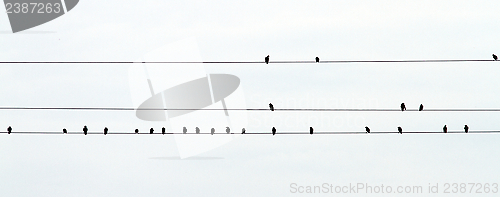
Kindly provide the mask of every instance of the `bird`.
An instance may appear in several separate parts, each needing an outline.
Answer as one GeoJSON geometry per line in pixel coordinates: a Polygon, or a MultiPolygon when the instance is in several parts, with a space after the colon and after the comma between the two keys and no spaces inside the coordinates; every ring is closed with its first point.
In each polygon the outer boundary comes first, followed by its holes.
{"type": "Polygon", "coordinates": [[[135,133],[138,134],[139,132],[139,130],[137,129],[135,129],[135,133]]]}
{"type": "Polygon", "coordinates": [[[448,126],[444,125],[443,130],[444,133],[447,133],[447,127],[448,126]]]}
{"type": "Polygon", "coordinates": [[[419,108],[419,111],[423,111],[424,106],[423,105],[422,103],[419,108]]]}
{"type": "Polygon", "coordinates": [[[370,133],[370,128],[366,126],[365,127],[366,133],[370,133]]]}
{"type": "Polygon", "coordinates": [[[313,129],[314,131],[313,127],[310,127],[310,133],[312,136],[313,133],[313,129]]]}
{"type": "Polygon", "coordinates": [[[466,124],[464,127],[465,133],[468,133],[469,129],[469,128],[466,124]]]}
{"type": "Polygon", "coordinates": [[[63,130],[63,134],[67,134],[67,131],[64,127],[63,130]]]}
{"type": "Polygon", "coordinates": [[[401,103],[401,107],[400,105],[401,111],[405,111],[406,109],[406,107],[404,103],[401,103]]]}
{"type": "Polygon", "coordinates": [[[320,61],[319,57],[316,57],[315,59],[316,63],[319,63],[319,59],[320,61]]]}
{"type": "Polygon", "coordinates": [[[493,54],[492,55],[494,60],[497,61],[498,59],[497,55],[493,54]]]}
{"type": "Polygon", "coordinates": [[[153,134],[154,130],[152,127],[150,130],[150,134],[153,134]]]}
{"type": "Polygon", "coordinates": [[[195,129],[197,134],[201,133],[200,132],[200,130],[197,126],[195,129]]]}
{"type": "Polygon", "coordinates": [[[274,126],[272,129],[272,131],[273,137],[276,133],[276,130],[274,126]]]}
{"type": "Polygon", "coordinates": [[[228,127],[226,127],[226,133],[229,134],[230,134],[230,128],[228,127]]]}
{"type": "Polygon", "coordinates": [[[12,131],[12,127],[10,125],[7,129],[9,135],[12,131]]]}
{"type": "Polygon", "coordinates": [[[83,129],[84,135],[88,135],[87,134],[88,129],[86,125],[85,125],[83,129]]]}
{"type": "Polygon", "coordinates": [[[164,135],[166,130],[165,127],[162,127],[162,134],[164,135]]]}
{"type": "Polygon", "coordinates": [[[186,134],[187,132],[187,128],[185,127],[183,127],[183,134],[186,134]]]}
{"type": "Polygon", "coordinates": [[[211,134],[212,136],[215,132],[215,129],[213,128],[211,128],[211,134]]]}
{"type": "Polygon", "coordinates": [[[402,133],[402,129],[399,125],[398,130],[398,131],[401,135],[402,133]]]}
{"type": "Polygon", "coordinates": [[[265,63],[268,64],[269,62],[269,56],[268,54],[265,58],[265,63]]]}
{"type": "Polygon", "coordinates": [[[108,131],[108,128],[106,126],[104,129],[104,135],[107,135],[108,131]]]}
{"type": "Polygon", "coordinates": [[[242,134],[245,134],[246,131],[244,127],[242,130],[242,134]]]}
{"type": "Polygon", "coordinates": [[[273,111],[274,111],[274,107],[272,103],[269,103],[270,110],[273,111]]]}

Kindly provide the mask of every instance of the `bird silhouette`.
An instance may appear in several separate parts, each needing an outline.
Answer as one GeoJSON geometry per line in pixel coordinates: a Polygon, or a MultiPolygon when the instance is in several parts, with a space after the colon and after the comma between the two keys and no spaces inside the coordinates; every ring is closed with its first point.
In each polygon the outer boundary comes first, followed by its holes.
{"type": "Polygon", "coordinates": [[[274,111],[274,107],[272,103],[269,103],[270,110],[273,111],[274,111]]]}
{"type": "Polygon", "coordinates": [[[200,129],[197,127],[196,126],[195,130],[198,135],[200,133],[200,129]]]}
{"type": "Polygon", "coordinates": [[[67,134],[67,131],[64,127],[63,130],[63,134],[67,134]]]}
{"type": "Polygon", "coordinates": [[[268,54],[265,58],[265,63],[268,64],[269,62],[269,56],[268,54]]]}
{"type": "Polygon", "coordinates": [[[424,106],[423,105],[422,103],[419,108],[419,111],[423,111],[424,106]]]}
{"type": "Polygon", "coordinates": [[[139,130],[137,129],[135,129],[135,133],[138,134],[139,132],[139,130]]]}
{"type": "Polygon", "coordinates": [[[398,131],[401,135],[402,133],[402,129],[399,125],[398,130],[398,131]]]}
{"type": "Polygon", "coordinates": [[[310,127],[310,134],[312,135],[314,130],[313,127],[310,127]]]}
{"type": "Polygon", "coordinates": [[[230,128],[228,127],[226,127],[226,133],[229,134],[230,134],[230,128]]]}
{"type": "Polygon", "coordinates": [[[154,130],[153,128],[150,128],[150,134],[153,134],[154,130]]]}
{"type": "Polygon", "coordinates": [[[497,61],[498,59],[497,55],[493,54],[492,55],[494,60],[497,61]]]}
{"type": "Polygon", "coordinates": [[[166,130],[165,127],[162,127],[162,134],[164,135],[166,130]]]}
{"type": "Polygon", "coordinates": [[[405,111],[406,109],[406,107],[404,103],[401,103],[401,107],[400,105],[401,111],[405,111]]]}
{"type": "Polygon", "coordinates": [[[316,63],[319,63],[320,60],[319,57],[316,57],[315,59],[316,63]]]}
{"type": "Polygon", "coordinates": [[[183,127],[183,134],[186,134],[187,132],[187,128],[185,127],[183,127]]]}
{"type": "Polygon", "coordinates": [[[469,129],[469,128],[466,124],[464,127],[465,133],[468,133],[469,129]]]}
{"type": "Polygon", "coordinates": [[[10,125],[7,129],[9,135],[12,131],[12,127],[10,125]]]}
{"type": "Polygon", "coordinates": [[[272,129],[272,131],[273,137],[276,133],[276,130],[274,126],[272,129]]]}
{"type": "Polygon", "coordinates": [[[104,135],[107,135],[108,131],[108,128],[106,126],[104,129],[104,135]]]}
{"type": "Polygon", "coordinates": [[[370,133],[370,128],[366,126],[365,127],[366,133],[370,133]]]}
{"type": "Polygon", "coordinates": [[[444,133],[447,133],[447,129],[448,130],[446,125],[444,125],[443,130],[444,133]]]}
{"type": "Polygon", "coordinates": [[[244,127],[242,130],[242,134],[245,134],[246,130],[244,127]]]}
{"type": "Polygon", "coordinates": [[[83,129],[84,135],[88,135],[87,134],[88,129],[86,125],[85,125],[83,129]]]}
{"type": "Polygon", "coordinates": [[[211,134],[212,136],[215,132],[215,129],[213,128],[211,128],[211,134]]]}

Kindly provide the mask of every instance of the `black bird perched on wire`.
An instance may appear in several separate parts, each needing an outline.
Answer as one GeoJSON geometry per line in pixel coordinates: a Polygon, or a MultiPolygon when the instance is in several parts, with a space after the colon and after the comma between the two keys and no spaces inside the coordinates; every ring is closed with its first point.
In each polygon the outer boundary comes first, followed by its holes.
{"type": "Polygon", "coordinates": [[[187,132],[187,128],[185,127],[183,127],[183,134],[186,134],[187,132]]]}
{"type": "Polygon", "coordinates": [[[12,127],[10,125],[7,129],[9,135],[12,131],[12,127]]]}
{"type": "Polygon", "coordinates": [[[272,103],[269,103],[270,110],[273,111],[274,111],[274,107],[272,103]]]}
{"type": "Polygon", "coordinates": [[[108,128],[106,126],[104,129],[104,135],[107,135],[108,131],[108,128]]]}
{"type": "Polygon", "coordinates": [[[400,105],[401,111],[405,111],[406,109],[406,107],[404,103],[400,103],[402,104],[400,105]]]}
{"type": "Polygon", "coordinates": [[[228,127],[226,127],[226,133],[229,134],[230,134],[230,128],[228,127]]]}
{"type": "Polygon", "coordinates": [[[269,62],[269,56],[268,54],[265,58],[265,63],[268,64],[269,62]]]}
{"type": "Polygon", "coordinates": [[[64,127],[63,130],[63,134],[67,134],[67,131],[64,127]]]}
{"type": "Polygon", "coordinates": [[[422,103],[419,108],[419,111],[423,111],[424,106],[423,105],[422,103]]]}
{"type": "Polygon", "coordinates": [[[138,134],[139,132],[139,130],[137,129],[135,129],[135,133],[138,134]]]}
{"type": "Polygon", "coordinates": [[[469,128],[466,124],[464,127],[465,133],[468,133],[469,129],[469,128]]]}
{"type": "Polygon", "coordinates": [[[84,135],[88,135],[87,134],[88,129],[86,125],[85,125],[83,129],[84,135]]]}
{"type": "Polygon", "coordinates": [[[498,57],[494,54],[492,54],[494,60],[497,61],[498,59],[498,57]]]}
{"type": "Polygon", "coordinates": [[[401,135],[402,133],[402,129],[399,125],[398,130],[398,131],[401,135]]]}
{"type": "Polygon", "coordinates": [[[365,127],[366,133],[370,133],[370,128],[366,126],[365,127]]]}
{"type": "Polygon", "coordinates": [[[162,127],[162,134],[164,135],[166,130],[165,127],[162,127]]]}
{"type": "Polygon", "coordinates": [[[319,57],[316,57],[315,59],[316,63],[319,63],[319,59],[320,61],[319,57]]]}
{"type": "Polygon", "coordinates": [[[312,135],[314,130],[313,127],[310,127],[310,134],[312,135]]]}
{"type": "Polygon", "coordinates": [[[211,128],[211,134],[212,136],[215,132],[215,129],[213,128],[211,128]]]}
{"type": "Polygon", "coordinates": [[[276,133],[276,130],[274,126],[272,129],[272,131],[273,137],[276,133]]]}
{"type": "Polygon", "coordinates": [[[198,135],[200,133],[200,129],[197,127],[196,126],[195,130],[198,135]]]}
{"type": "Polygon", "coordinates": [[[153,134],[154,130],[152,127],[150,130],[150,134],[153,134]]]}
{"type": "Polygon", "coordinates": [[[447,133],[447,127],[448,126],[444,125],[443,130],[444,133],[447,133]]]}
{"type": "Polygon", "coordinates": [[[246,131],[244,127],[242,130],[242,134],[245,134],[246,131]]]}

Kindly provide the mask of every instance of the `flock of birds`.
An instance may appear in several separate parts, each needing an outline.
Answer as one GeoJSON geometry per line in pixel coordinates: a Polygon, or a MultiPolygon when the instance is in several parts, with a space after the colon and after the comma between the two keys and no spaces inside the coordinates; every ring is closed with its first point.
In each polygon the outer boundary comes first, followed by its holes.
{"type": "MultiPolygon", "coordinates": [[[[405,111],[406,107],[404,103],[401,103],[400,107],[401,111],[405,111]]],[[[265,64],[269,64],[270,57],[268,54],[265,58],[265,64]]],[[[88,130],[87,126],[84,126],[83,129],[84,135],[87,135],[88,131],[88,130]]],[[[7,133],[10,134],[12,133],[12,128],[10,125],[7,129],[7,133]]],[[[272,103],[269,103],[269,107],[271,111],[274,111],[274,107],[272,103]]],[[[464,128],[465,133],[468,133],[469,129],[468,125],[465,125],[464,128]]],[[[275,127],[273,127],[271,131],[273,135],[275,135],[277,131],[275,127]]],[[[401,135],[403,132],[402,127],[398,126],[398,131],[401,135]]],[[[106,136],[109,130],[106,126],[103,132],[106,136]]],[[[366,126],[365,125],[365,129],[366,133],[370,133],[370,128],[366,126]]],[[[493,54],[492,55],[493,58],[496,62],[498,59],[497,55],[493,54]]],[[[444,125],[443,130],[444,133],[447,133],[447,125],[444,125]]],[[[187,128],[183,126],[183,134],[187,134],[187,128]]],[[[200,133],[200,130],[197,126],[194,131],[198,134],[200,133]]],[[[319,57],[315,57],[315,63],[319,63],[320,59],[319,57]]],[[[421,104],[419,107],[419,111],[423,111],[424,106],[421,104]]],[[[230,134],[230,128],[226,126],[226,133],[230,134]]],[[[310,127],[310,134],[312,135],[314,131],[313,127],[310,127]]],[[[162,134],[166,134],[166,130],[163,126],[162,130],[162,134]]],[[[215,132],[215,129],[211,127],[211,132],[212,136],[215,132]]],[[[65,127],[63,130],[63,134],[67,134],[67,130],[65,127]]],[[[154,130],[152,127],[150,130],[150,134],[154,134],[154,130]]],[[[242,134],[245,134],[246,131],[244,127],[242,130],[242,134]]],[[[135,133],[139,133],[139,129],[135,129],[135,133]]]]}
{"type": "MultiPolygon", "coordinates": [[[[405,103],[401,103],[400,107],[401,111],[406,111],[406,107],[405,103]]],[[[86,125],[83,128],[83,134],[86,135],[88,134],[88,129],[86,125]]],[[[269,103],[269,107],[270,111],[275,111],[274,105],[271,103],[269,103]]],[[[275,127],[272,127],[271,131],[272,135],[275,135],[277,131],[275,127]]],[[[107,135],[109,130],[106,126],[103,131],[103,135],[107,135]]],[[[469,132],[469,128],[467,124],[464,127],[465,134],[469,132]]],[[[7,133],[10,134],[12,133],[12,128],[10,125],[7,129],[7,133]]],[[[365,125],[365,129],[366,133],[370,133],[371,131],[369,127],[365,125]]],[[[227,134],[231,134],[231,132],[230,127],[226,127],[226,130],[225,130],[227,134]]],[[[444,133],[447,133],[448,131],[447,125],[444,125],[443,130],[444,133]]],[[[398,133],[402,134],[403,130],[401,126],[398,126],[398,133]]],[[[195,131],[196,134],[200,134],[200,128],[196,126],[195,131]]],[[[313,127],[309,127],[309,131],[311,135],[315,132],[314,131],[313,127]]],[[[164,126],[161,130],[161,134],[166,134],[166,130],[164,126]]],[[[185,127],[183,127],[183,134],[186,134],[189,130],[185,127]]],[[[419,109],[419,111],[423,111],[424,107],[423,104],[420,104],[419,109]]],[[[215,134],[215,128],[211,128],[211,132],[210,133],[211,135],[215,134]]],[[[66,128],[63,128],[63,134],[67,134],[68,132],[66,128]]],[[[154,134],[154,129],[150,127],[150,134],[154,134]]],[[[247,129],[243,128],[241,134],[245,134],[246,130],[247,129]]],[[[137,134],[139,133],[139,129],[135,129],[135,133],[137,134]]]]}

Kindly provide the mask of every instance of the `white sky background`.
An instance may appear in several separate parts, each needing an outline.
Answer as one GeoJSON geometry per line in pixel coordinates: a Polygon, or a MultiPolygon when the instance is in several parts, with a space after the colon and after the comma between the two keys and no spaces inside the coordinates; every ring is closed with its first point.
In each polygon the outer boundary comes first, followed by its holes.
{"type": "MultiPolygon", "coordinates": [[[[268,53],[272,60],[313,60],[316,55],[325,60],[483,59],[491,59],[491,53],[500,54],[500,1],[185,1],[98,1],[82,0],[73,10],[57,19],[24,32],[11,34],[7,14],[0,14],[0,61],[135,61],[151,50],[185,38],[196,37],[203,61],[262,61],[268,53]]],[[[175,160],[177,150],[172,136],[124,136],[0,135],[0,190],[3,196],[290,196],[290,182],[302,185],[365,183],[372,185],[423,185],[425,190],[429,183],[500,183],[498,134],[461,134],[397,135],[383,135],[243,136],[225,145],[190,160],[175,160]]],[[[402,101],[415,110],[421,102],[427,108],[500,108],[498,91],[500,64],[496,62],[476,62],[472,63],[388,63],[366,64],[266,64],[208,65],[209,73],[229,73],[240,77],[248,108],[266,108],[270,101],[278,108],[398,108],[402,101]]],[[[127,65],[0,65],[0,106],[53,107],[132,107],[127,65]]],[[[366,125],[374,131],[395,131],[398,125],[406,131],[438,131],[447,123],[449,130],[462,130],[465,123],[473,130],[500,130],[500,115],[496,112],[321,112],[250,112],[248,131],[268,131],[275,125],[279,130],[306,131],[310,125],[317,131],[363,131],[366,125]]],[[[105,125],[112,130],[160,128],[160,124],[143,122],[137,119],[132,112],[52,111],[0,111],[0,129],[10,126],[19,131],[59,131],[64,127],[71,131],[80,131],[85,124],[93,131],[101,131],[105,125]]]]}

